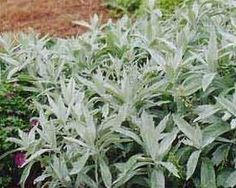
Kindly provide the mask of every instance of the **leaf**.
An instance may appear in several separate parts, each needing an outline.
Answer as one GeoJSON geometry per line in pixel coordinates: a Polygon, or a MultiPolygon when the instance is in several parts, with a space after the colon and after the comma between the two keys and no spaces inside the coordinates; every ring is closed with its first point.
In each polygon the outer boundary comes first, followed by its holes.
{"type": "Polygon", "coordinates": [[[19,71],[20,71],[20,67],[14,67],[16,68],[12,68],[9,72],[7,76],[7,79],[11,79],[13,75],[19,71]]]}
{"type": "Polygon", "coordinates": [[[145,165],[146,167],[147,163],[148,162],[138,162],[139,159],[144,157],[141,156],[143,155],[138,154],[130,157],[127,162],[123,163],[116,163],[115,165],[116,167],[121,173],[118,174],[118,178],[113,182],[114,188],[117,188],[123,185],[132,178],[140,171],[140,167],[145,165]]]}
{"type": "Polygon", "coordinates": [[[201,83],[201,78],[197,77],[191,77],[193,78],[189,78],[187,81],[186,79],[184,84],[183,82],[183,87],[184,91],[183,93],[182,91],[180,96],[189,96],[193,94],[199,90],[199,88],[200,90],[202,86],[201,83]]]}
{"type": "Polygon", "coordinates": [[[65,140],[69,142],[74,143],[81,146],[85,147],[89,147],[87,144],[80,140],[70,137],[64,137],[65,140]]]}
{"type": "Polygon", "coordinates": [[[173,119],[175,123],[182,132],[191,140],[193,139],[194,133],[195,132],[194,128],[187,123],[184,119],[177,115],[173,115],[173,119]]]}
{"type": "Polygon", "coordinates": [[[202,86],[204,93],[206,90],[212,82],[214,78],[216,75],[216,73],[208,73],[204,75],[202,81],[202,86]]]}
{"type": "Polygon", "coordinates": [[[17,151],[18,151],[22,150],[18,148],[17,149],[11,150],[4,153],[5,154],[0,155],[0,161],[9,155],[17,151]]]}
{"type": "Polygon", "coordinates": [[[82,186],[80,184],[84,185],[82,184],[84,184],[91,188],[97,188],[97,185],[95,181],[86,174],[84,173],[79,173],[77,176],[76,183],[74,184],[79,185],[74,187],[78,187],[78,188],[82,186]]]}
{"type": "Polygon", "coordinates": [[[30,173],[32,167],[34,163],[35,162],[32,162],[30,163],[25,167],[23,172],[21,176],[21,177],[19,184],[22,185],[20,186],[24,188],[25,186],[25,182],[27,179],[30,173]]]}
{"type": "Polygon", "coordinates": [[[236,169],[235,171],[231,173],[227,179],[226,183],[227,187],[232,187],[232,188],[236,186],[236,169]]]}
{"type": "Polygon", "coordinates": [[[79,21],[72,21],[73,24],[76,25],[82,26],[87,28],[91,29],[91,25],[90,27],[89,23],[85,22],[87,21],[81,20],[79,21]]]}
{"type": "Polygon", "coordinates": [[[216,150],[212,155],[213,155],[212,159],[211,159],[214,164],[214,165],[219,166],[222,161],[227,159],[228,154],[229,152],[230,146],[226,144],[219,146],[216,150]]]}
{"type": "Polygon", "coordinates": [[[211,72],[215,72],[217,69],[218,52],[217,41],[217,36],[215,31],[215,27],[210,34],[210,38],[208,46],[208,51],[207,49],[206,57],[209,68],[209,69],[211,72]]]}
{"type": "Polygon", "coordinates": [[[236,117],[236,105],[232,103],[232,102],[227,99],[222,97],[217,97],[219,98],[216,98],[218,103],[226,110],[227,110],[236,117]]]}
{"type": "Polygon", "coordinates": [[[53,150],[51,149],[40,149],[40,150],[36,152],[27,159],[26,160],[22,166],[23,167],[27,164],[29,163],[40,156],[44,153],[51,151],[53,150]]]}
{"type": "Polygon", "coordinates": [[[159,169],[154,169],[151,175],[151,188],[165,188],[165,177],[163,171],[159,169]]]}
{"type": "Polygon", "coordinates": [[[198,161],[201,151],[202,150],[198,150],[194,152],[193,152],[189,158],[187,164],[187,176],[186,180],[188,180],[193,174],[196,168],[198,161]]]}
{"type": "Polygon", "coordinates": [[[158,131],[159,132],[163,132],[165,129],[167,125],[170,115],[169,113],[168,115],[163,118],[160,122],[156,128],[158,131]]]}
{"type": "Polygon", "coordinates": [[[34,180],[34,184],[36,184],[40,182],[42,182],[47,178],[51,176],[48,174],[43,174],[39,176],[35,179],[34,180]]]}
{"type": "Polygon", "coordinates": [[[165,137],[164,137],[160,143],[159,150],[158,149],[158,154],[159,156],[157,157],[164,157],[164,155],[168,152],[171,147],[173,142],[176,138],[178,131],[177,127],[176,129],[174,129],[171,133],[167,133],[165,137]]]}
{"type": "Polygon", "coordinates": [[[160,162],[161,165],[166,168],[169,172],[173,174],[174,176],[179,177],[178,172],[178,171],[175,165],[170,162],[160,162]]]}
{"type": "Polygon", "coordinates": [[[12,66],[19,66],[20,64],[21,63],[16,60],[12,58],[5,54],[2,54],[1,52],[0,57],[0,58],[5,62],[12,66]]]}
{"type": "Polygon", "coordinates": [[[222,171],[217,174],[217,187],[229,187],[227,184],[228,181],[227,180],[232,172],[232,170],[228,169],[226,169],[222,171]]]}
{"type": "Polygon", "coordinates": [[[193,121],[196,122],[200,120],[203,120],[209,118],[214,115],[214,114],[220,110],[218,107],[211,105],[200,105],[202,106],[198,106],[195,110],[196,113],[198,113],[198,118],[197,118],[193,121]]]}
{"type": "Polygon", "coordinates": [[[87,152],[81,156],[74,164],[73,162],[73,168],[70,173],[70,175],[78,174],[84,167],[90,155],[90,154],[91,153],[87,152]]]}
{"type": "Polygon", "coordinates": [[[100,164],[100,168],[103,181],[106,187],[107,188],[111,188],[112,184],[112,176],[110,170],[108,166],[103,159],[100,159],[99,164],[100,164]]]}
{"type": "Polygon", "coordinates": [[[235,129],[236,127],[236,118],[234,119],[232,119],[230,123],[231,127],[231,129],[235,129]]]}
{"type": "Polygon", "coordinates": [[[195,147],[199,149],[201,147],[202,139],[202,133],[199,127],[193,128],[195,127],[190,126],[190,124],[184,120],[184,119],[177,115],[173,115],[173,119],[174,121],[177,125],[180,130],[193,142],[194,146],[195,147]]]}
{"type": "Polygon", "coordinates": [[[209,126],[204,129],[203,130],[203,136],[202,147],[204,147],[210,144],[219,136],[231,130],[230,126],[227,125],[229,124],[215,123],[217,124],[213,124],[209,126]]]}
{"type": "Polygon", "coordinates": [[[218,187],[216,185],[215,172],[214,167],[212,161],[208,159],[204,159],[201,166],[201,188],[214,188],[218,187]]]}
{"type": "Polygon", "coordinates": [[[150,10],[153,10],[155,7],[155,0],[148,0],[148,6],[150,10]]]}
{"type": "Polygon", "coordinates": [[[141,145],[142,145],[142,142],[139,136],[133,132],[127,129],[122,127],[123,128],[118,128],[117,127],[116,132],[118,132],[126,136],[131,138],[136,142],[141,145]]]}
{"type": "Polygon", "coordinates": [[[158,142],[159,136],[158,138],[156,134],[154,122],[152,116],[148,115],[145,111],[142,114],[141,118],[141,122],[142,122],[140,131],[141,135],[144,145],[145,149],[150,155],[153,160],[157,160],[156,159],[158,152],[159,148],[158,146],[158,142]]]}

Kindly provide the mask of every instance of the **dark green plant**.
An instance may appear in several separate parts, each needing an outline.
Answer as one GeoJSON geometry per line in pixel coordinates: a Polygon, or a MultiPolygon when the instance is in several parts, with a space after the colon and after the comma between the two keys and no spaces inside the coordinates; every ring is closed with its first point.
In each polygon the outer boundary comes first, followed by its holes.
{"type": "MultiPolygon", "coordinates": [[[[25,130],[29,129],[30,124],[29,121],[32,116],[33,112],[32,108],[30,106],[30,101],[27,101],[28,94],[21,89],[20,85],[12,83],[1,83],[0,88],[0,146],[0,156],[10,150],[16,149],[16,144],[6,141],[7,138],[18,134],[18,130],[21,129],[25,130]]],[[[10,182],[11,183],[15,180],[11,179],[17,174],[15,173],[20,172],[14,163],[14,154],[7,156],[0,161],[0,187],[8,187],[10,182]]]]}
{"type": "Polygon", "coordinates": [[[176,6],[180,5],[183,1],[184,0],[159,0],[161,1],[157,1],[157,3],[156,3],[159,8],[164,11],[169,12],[173,12],[176,7],[176,6]]]}
{"type": "MultiPolygon", "coordinates": [[[[112,16],[117,17],[119,17],[123,15],[124,14],[136,16],[140,16],[146,13],[149,8],[149,4],[150,0],[105,0],[105,5],[107,5],[111,10],[112,16]]],[[[154,0],[154,7],[152,8],[158,8],[162,10],[163,12],[168,14],[169,13],[173,12],[177,5],[178,6],[184,1],[182,0],[154,0]]]]}

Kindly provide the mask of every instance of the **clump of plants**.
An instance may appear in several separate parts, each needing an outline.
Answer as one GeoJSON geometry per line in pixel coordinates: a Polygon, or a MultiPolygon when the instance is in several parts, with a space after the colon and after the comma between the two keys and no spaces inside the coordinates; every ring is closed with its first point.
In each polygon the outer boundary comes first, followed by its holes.
{"type": "MultiPolygon", "coordinates": [[[[7,138],[12,137],[18,134],[18,129],[27,130],[30,126],[30,120],[33,114],[32,109],[30,106],[30,102],[26,100],[29,95],[21,89],[20,85],[13,83],[4,83],[2,80],[0,87],[0,144],[1,142],[0,149],[0,156],[8,152],[17,148],[16,144],[10,142],[6,142],[7,138]]],[[[16,153],[10,154],[2,160],[0,162],[0,187],[8,187],[11,183],[19,181],[19,177],[22,170],[18,170],[17,164],[17,160],[15,158],[16,153]]]]}
{"type": "Polygon", "coordinates": [[[165,13],[169,14],[174,11],[174,9],[178,6],[180,6],[183,1],[184,0],[105,0],[105,5],[109,8],[111,9],[111,14],[112,12],[113,17],[120,17],[125,14],[133,16],[142,16],[147,13],[147,12],[150,8],[150,5],[155,7],[159,9],[165,13]]]}
{"type": "Polygon", "coordinates": [[[36,35],[19,35],[17,44],[9,47],[10,38],[1,37],[6,51],[0,54],[0,59],[5,63],[9,80],[23,80],[29,84],[24,85],[24,90],[37,92],[41,99],[34,102],[39,115],[34,126],[27,132],[21,130],[18,137],[11,137],[6,140],[18,144],[19,158],[19,166],[23,171],[20,183],[23,188],[27,178],[31,173],[31,168],[40,163],[41,173],[33,182],[39,187],[104,187],[108,188],[129,187],[155,188],[174,187],[236,187],[235,152],[236,107],[235,30],[235,12],[236,4],[232,1],[204,1],[199,0],[185,5],[171,17],[164,19],[154,10],[145,17],[141,18],[134,22],[126,16],[114,23],[109,22],[101,26],[96,15],[88,26],[91,31],[77,37],[69,39],[57,39],[49,45],[50,38],[41,38],[36,35]]]}

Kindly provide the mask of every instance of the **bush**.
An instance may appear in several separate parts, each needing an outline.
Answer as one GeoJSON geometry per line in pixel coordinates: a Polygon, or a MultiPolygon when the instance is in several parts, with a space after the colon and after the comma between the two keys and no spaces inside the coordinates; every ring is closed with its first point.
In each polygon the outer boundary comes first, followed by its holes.
{"type": "MultiPolygon", "coordinates": [[[[38,186],[53,187],[154,187],[235,187],[235,157],[236,99],[235,82],[236,75],[235,62],[235,19],[234,15],[235,3],[228,1],[193,1],[195,2],[184,6],[171,17],[163,19],[155,12],[134,22],[125,16],[115,24],[110,22],[102,26],[98,24],[99,19],[95,16],[90,25],[91,31],[81,36],[69,39],[58,39],[48,45],[50,40],[33,35],[19,35],[18,43],[9,48],[6,47],[12,41],[4,42],[7,53],[1,53],[0,57],[5,63],[8,73],[8,79],[18,80],[23,78],[30,86],[23,88],[28,91],[35,91],[40,94],[41,98],[35,102],[39,115],[37,124],[27,133],[19,131],[19,137],[7,138],[12,142],[17,143],[21,152],[19,162],[24,171],[21,180],[22,187],[33,165],[38,163],[42,168],[42,174],[34,180],[38,186]]],[[[3,36],[2,41],[7,41],[3,36]]]]}
{"type": "MultiPolygon", "coordinates": [[[[6,83],[2,82],[0,86],[0,144],[1,142],[0,149],[0,155],[11,150],[16,149],[17,145],[13,143],[7,142],[6,141],[7,138],[17,135],[19,129],[26,130],[29,126],[29,121],[33,114],[32,110],[29,106],[30,102],[26,102],[28,94],[25,93],[20,86],[16,84],[6,83]]],[[[18,177],[20,176],[21,170],[18,170],[14,160],[14,154],[3,159],[0,163],[0,187],[8,187],[10,183],[19,181],[18,177]]]]}

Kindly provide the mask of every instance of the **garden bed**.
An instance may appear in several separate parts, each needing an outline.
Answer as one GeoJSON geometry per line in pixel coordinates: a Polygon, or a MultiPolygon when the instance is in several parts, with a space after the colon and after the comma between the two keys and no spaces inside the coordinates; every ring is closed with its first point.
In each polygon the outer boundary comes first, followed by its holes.
{"type": "Polygon", "coordinates": [[[105,21],[108,17],[108,13],[104,6],[102,6],[102,1],[100,0],[40,0],[35,1],[29,0],[1,0],[0,11],[0,32],[19,31],[28,31],[29,27],[40,33],[45,34],[49,34],[55,36],[70,36],[85,32],[87,28],[76,25],[75,26],[72,22],[76,20],[84,20],[88,21],[90,17],[97,13],[102,16],[105,21]]]}

